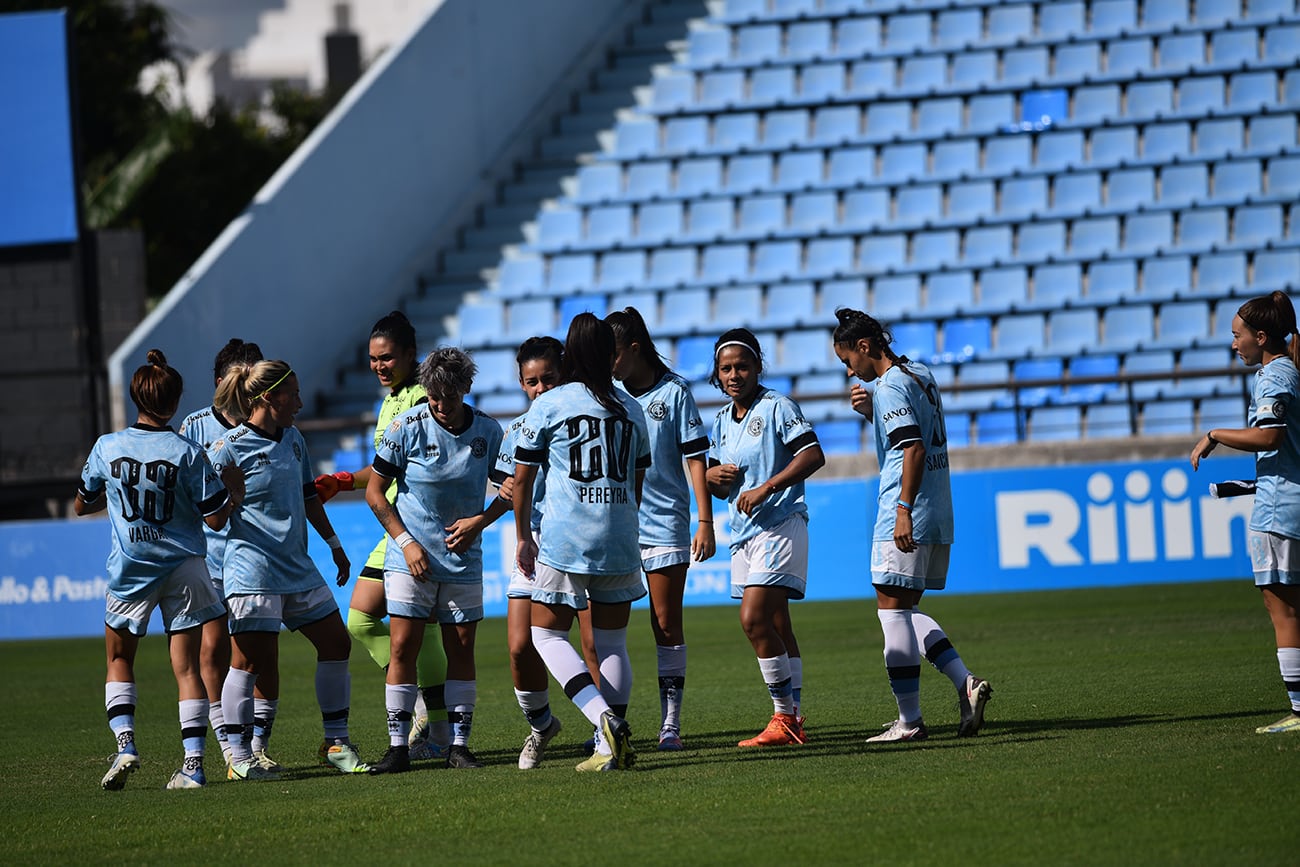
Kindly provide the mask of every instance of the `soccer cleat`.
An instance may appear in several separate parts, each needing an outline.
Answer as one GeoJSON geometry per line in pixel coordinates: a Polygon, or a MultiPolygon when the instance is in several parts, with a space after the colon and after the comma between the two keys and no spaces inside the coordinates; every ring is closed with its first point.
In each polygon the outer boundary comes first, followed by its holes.
{"type": "Polygon", "coordinates": [[[576,766],[577,772],[587,772],[616,771],[620,769],[614,756],[593,751],[592,755],[576,766]]]}
{"type": "Polygon", "coordinates": [[[415,747],[417,743],[427,741],[430,735],[430,724],[428,715],[426,714],[419,714],[412,720],[412,724],[408,740],[408,746],[415,747]]]}
{"type": "Polygon", "coordinates": [[[456,769],[468,769],[483,768],[482,764],[466,745],[453,744],[448,748],[446,758],[446,767],[456,769]]]}
{"type": "Polygon", "coordinates": [[[918,720],[913,724],[905,723],[901,720],[895,720],[880,734],[867,739],[867,743],[893,743],[909,741],[920,741],[928,738],[928,732],[922,720],[918,720]]]}
{"type": "Polygon", "coordinates": [[[203,769],[201,757],[187,757],[184,761],[182,768],[175,771],[165,788],[169,790],[190,789],[203,788],[206,784],[206,779],[203,769]]]}
{"type": "Polygon", "coordinates": [[[227,766],[227,780],[232,781],[272,781],[280,779],[279,773],[261,768],[253,758],[246,761],[233,763],[227,766]]]}
{"type": "Polygon", "coordinates": [[[988,682],[977,678],[973,675],[968,674],[960,703],[961,717],[957,733],[959,737],[975,736],[982,726],[985,706],[991,697],[992,687],[988,682]]]}
{"type": "Polygon", "coordinates": [[[390,746],[379,762],[369,766],[368,773],[374,775],[405,772],[410,770],[409,747],[401,745],[390,746]]]}
{"type": "Polygon", "coordinates": [[[1294,732],[1300,732],[1300,713],[1294,711],[1274,723],[1256,728],[1256,733],[1264,734],[1294,732]]]}
{"type": "Polygon", "coordinates": [[[544,732],[531,731],[526,738],[519,756],[518,765],[519,769],[524,770],[533,769],[539,766],[544,756],[547,745],[563,729],[560,720],[553,716],[549,725],[544,732]]]}
{"type": "Polygon", "coordinates": [[[684,748],[680,735],[676,730],[670,728],[666,728],[661,731],[658,741],[658,750],[671,752],[680,751],[684,748]]]}
{"type": "Polygon", "coordinates": [[[629,770],[635,763],[636,755],[631,743],[631,730],[626,720],[614,714],[610,709],[601,714],[600,722],[603,739],[610,748],[618,770],[629,770]]]}
{"type": "Polygon", "coordinates": [[[409,756],[411,760],[438,759],[444,759],[447,754],[447,745],[437,743],[433,738],[432,727],[428,724],[427,719],[425,723],[417,734],[413,734],[409,741],[409,756]]]}
{"type": "Polygon", "coordinates": [[[264,770],[279,772],[283,767],[268,755],[265,749],[253,750],[253,756],[255,763],[264,770]]]}
{"type": "Polygon", "coordinates": [[[114,791],[123,789],[130,774],[136,771],[141,763],[138,753],[133,749],[119,752],[110,758],[110,767],[100,783],[104,789],[114,791]]]}
{"type": "Polygon", "coordinates": [[[789,714],[775,713],[764,730],[755,737],[738,742],[739,747],[749,747],[787,745],[800,745],[806,742],[799,719],[793,715],[789,714]]]}
{"type": "Polygon", "coordinates": [[[355,746],[347,741],[331,744],[326,753],[326,761],[343,773],[366,773],[370,766],[361,761],[355,746]]]}

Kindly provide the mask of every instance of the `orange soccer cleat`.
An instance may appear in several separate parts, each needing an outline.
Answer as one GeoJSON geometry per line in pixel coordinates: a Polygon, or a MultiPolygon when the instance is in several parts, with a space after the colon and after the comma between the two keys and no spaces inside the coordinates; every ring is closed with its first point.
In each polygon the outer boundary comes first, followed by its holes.
{"type": "Polygon", "coordinates": [[[775,713],[765,729],[756,736],[739,742],[738,746],[744,747],[790,745],[800,745],[806,742],[801,723],[796,716],[789,714],[775,713]]]}

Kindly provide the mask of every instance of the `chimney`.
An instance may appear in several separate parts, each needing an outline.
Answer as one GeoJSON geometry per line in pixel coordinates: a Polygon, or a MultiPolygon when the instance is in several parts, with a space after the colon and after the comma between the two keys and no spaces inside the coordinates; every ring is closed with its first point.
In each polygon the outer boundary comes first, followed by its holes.
{"type": "Polygon", "coordinates": [[[337,101],[361,76],[361,53],[359,36],[350,29],[350,5],[346,3],[338,3],[334,5],[335,30],[325,36],[325,44],[327,83],[327,90],[332,101],[337,101]]]}

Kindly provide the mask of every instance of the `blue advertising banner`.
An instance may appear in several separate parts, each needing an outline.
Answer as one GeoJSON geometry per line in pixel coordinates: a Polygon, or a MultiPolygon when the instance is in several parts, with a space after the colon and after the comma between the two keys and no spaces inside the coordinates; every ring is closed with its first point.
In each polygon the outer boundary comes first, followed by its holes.
{"type": "MultiPolygon", "coordinates": [[[[956,531],[948,592],[972,593],[1217,579],[1250,574],[1245,535],[1253,498],[1215,499],[1209,495],[1207,482],[1253,477],[1253,458],[1243,456],[1211,459],[1194,475],[1185,460],[972,471],[953,473],[956,531]]],[[[109,529],[104,518],[0,524],[0,639],[102,635],[109,529]]],[[[875,478],[808,482],[810,555],[808,600],[869,599],[872,595],[867,569],[878,482],[875,478]]],[[[484,602],[487,616],[502,616],[514,544],[513,524],[508,515],[484,535],[484,602]]],[[[365,502],[335,500],[326,508],[351,560],[354,577],[381,533],[365,502]]],[[[730,603],[726,523],[718,520],[719,554],[689,569],[685,600],[689,606],[730,603]]],[[[308,549],[328,580],[334,571],[327,547],[313,533],[308,549]]],[[[341,608],[346,608],[354,580],[334,590],[341,608]]],[[[156,618],[150,632],[161,631],[156,618]]]]}

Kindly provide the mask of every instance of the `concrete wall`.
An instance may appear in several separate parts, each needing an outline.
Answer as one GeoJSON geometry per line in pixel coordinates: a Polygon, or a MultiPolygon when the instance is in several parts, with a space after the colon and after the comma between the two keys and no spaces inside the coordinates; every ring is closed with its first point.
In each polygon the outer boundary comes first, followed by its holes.
{"type": "Polygon", "coordinates": [[[112,356],[109,363],[110,398],[115,426],[126,422],[125,384],[150,347],[161,347],[190,384],[181,413],[202,406],[210,399],[210,364],[215,352],[231,335],[258,342],[270,357],[285,358],[299,371],[304,396],[326,388],[345,348],[353,358],[369,324],[417,289],[419,275],[432,272],[439,246],[447,244],[470,203],[492,189],[492,181],[569,91],[575,66],[597,58],[641,4],[606,0],[444,0],[409,39],[380,60],[157,307],[112,356]]]}

